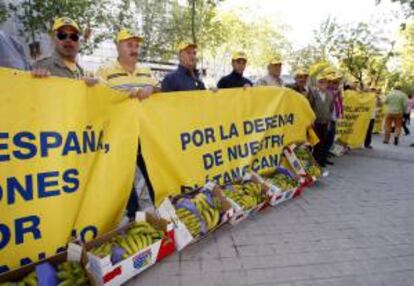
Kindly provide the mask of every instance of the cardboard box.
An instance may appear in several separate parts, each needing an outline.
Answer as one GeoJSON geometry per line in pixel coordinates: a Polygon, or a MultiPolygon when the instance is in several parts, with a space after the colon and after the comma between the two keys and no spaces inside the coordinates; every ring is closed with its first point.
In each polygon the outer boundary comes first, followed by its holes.
{"type": "MultiPolygon", "coordinates": [[[[282,189],[278,186],[269,182],[267,183],[271,185],[269,192],[270,194],[270,199],[269,203],[271,206],[275,206],[292,198],[296,195],[298,195],[300,191],[301,193],[302,188],[299,181],[297,187],[294,187],[286,189],[282,189]]],[[[279,168],[283,171],[279,171],[292,179],[297,181],[301,178],[293,174],[288,170],[281,167],[278,167],[274,173],[268,176],[270,177],[270,178],[278,173],[279,168]]]]}
{"type": "MultiPolygon", "coordinates": [[[[82,253],[82,248],[77,244],[73,243],[69,243],[67,251],[58,254],[43,260],[33,263],[27,265],[17,269],[1,274],[0,275],[0,283],[12,282],[16,282],[21,280],[25,278],[29,274],[34,271],[39,275],[41,275],[41,270],[38,269],[47,263],[51,265],[55,268],[60,264],[68,261],[79,262],[83,266],[81,259],[82,253]]],[[[93,280],[88,274],[85,270],[89,280],[90,285],[94,285],[93,280]]]]}
{"type": "Polygon", "coordinates": [[[165,220],[148,213],[138,212],[136,216],[136,221],[146,221],[156,229],[164,231],[164,237],[129,257],[114,264],[112,263],[110,255],[102,258],[97,256],[90,252],[91,249],[95,248],[128,230],[134,223],[129,224],[108,233],[94,240],[84,244],[84,257],[87,268],[97,285],[113,286],[120,285],[147,269],[175,251],[174,236],[174,229],[172,224],[165,220]]]}
{"type": "MultiPolygon", "coordinates": [[[[306,170],[303,164],[300,159],[296,156],[295,151],[296,148],[300,148],[300,147],[305,144],[292,144],[284,148],[283,153],[287,159],[292,169],[295,173],[297,175],[300,177],[299,181],[301,185],[305,187],[310,185],[317,181],[317,177],[307,174],[306,170]]],[[[319,166],[313,157],[312,155],[310,164],[317,166],[319,166]]]]}
{"type": "MultiPolygon", "coordinates": [[[[158,211],[161,217],[169,221],[173,222],[174,226],[174,239],[175,245],[177,250],[180,251],[184,248],[191,243],[194,243],[204,238],[218,228],[229,221],[233,217],[235,213],[232,205],[229,201],[224,195],[220,187],[216,184],[212,182],[208,182],[202,189],[212,192],[213,196],[219,200],[220,204],[220,221],[217,226],[212,229],[203,236],[194,237],[187,228],[185,224],[178,218],[175,208],[172,201],[172,197],[167,198],[162,201],[158,208],[158,211]]],[[[201,190],[195,190],[190,195],[198,192],[201,190]]]]}
{"type": "Polygon", "coordinates": [[[330,150],[328,151],[334,155],[334,156],[339,157],[343,156],[348,150],[348,147],[343,143],[339,141],[335,141],[330,150]]]}
{"type": "MultiPolygon", "coordinates": [[[[241,222],[249,217],[249,216],[254,215],[261,211],[265,210],[269,205],[269,197],[268,193],[271,186],[265,182],[258,174],[254,173],[247,173],[244,177],[238,180],[234,181],[234,185],[238,185],[246,183],[250,181],[261,185],[262,193],[264,197],[264,201],[250,209],[244,209],[235,201],[228,197],[227,198],[232,204],[234,210],[234,214],[229,221],[230,225],[235,225],[241,222]]],[[[232,186],[224,186],[221,188],[228,188],[232,186]]]]}

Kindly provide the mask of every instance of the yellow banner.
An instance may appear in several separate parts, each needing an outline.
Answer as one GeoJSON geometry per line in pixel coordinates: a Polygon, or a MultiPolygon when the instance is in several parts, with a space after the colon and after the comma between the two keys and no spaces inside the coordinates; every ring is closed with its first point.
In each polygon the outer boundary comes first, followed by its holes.
{"type": "Polygon", "coordinates": [[[307,100],[300,94],[286,88],[264,87],[242,89],[229,89],[216,92],[207,91],[181,92],[157,95],[143,103],[143,109],[140,113],[141,139],[142,151],[155,192],[156,202],[158,203],[169,194],[177,194],[184,190],[202,186],[208,180],[216,180],[219,184],[227,183],[249,171],[262,173],[277,166],[283,146],[295,141],[305,141],[308,127],[313,123],[315,116],[307,100]]]}
{"type": "Polygon", "coordinates": [[[347,144],[352,148],[358,148],[362,146],[364,142],[370,119],[372,118],[375,106],[375,94],[371,93],[363,93],[349,90],[344,92],[344,98],[343,102],[344,106],[344,117],[337,122],[337,133],[339,141],[347,144]]]}
{"type": "Polygon", "coordinates": [[[71,237],[90,239],[115,227],[124,209],[131,190],[135,167],[138,137],[138,104],[130,100],[124,95],[103,86],[87,87],[84,82],[60,78],[40,79],[33,79],[29,74],[0,68],[0,259],[0,272],[5,272],[21,265],[53,255],[64,247],[71,237]]]}

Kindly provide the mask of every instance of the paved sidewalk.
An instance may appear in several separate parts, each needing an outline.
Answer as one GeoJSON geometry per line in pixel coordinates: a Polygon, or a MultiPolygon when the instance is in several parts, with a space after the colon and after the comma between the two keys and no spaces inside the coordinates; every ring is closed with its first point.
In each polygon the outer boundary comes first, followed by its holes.
{"type": "Polygon", "coordinates": [[[334,159],[335,165],[330,170],[330,176],[305,192],[300,198],[267,210],[257,217],[248,220],[234,227],[227,226],[219,230],[210,237],[168,258],[131,281],[126,285],[158,286],[194,285],[198,286],[211,285],[217,286],[232,285],[328,286],[371,285],[409,286],[414,284],[414,148],[407,146],[414,141],[414,136],[402,138],[400,146],[382,145],[380,137],[376,135],[373,150],[357,150],[346,156],[334,159]]]}

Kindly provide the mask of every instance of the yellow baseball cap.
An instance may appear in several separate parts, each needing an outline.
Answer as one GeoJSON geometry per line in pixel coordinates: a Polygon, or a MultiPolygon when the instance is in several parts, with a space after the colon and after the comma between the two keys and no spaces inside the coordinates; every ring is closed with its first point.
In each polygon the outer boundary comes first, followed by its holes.
{"type": "Polygon", "coordinates": [[[133,38],[137,39],[138,43],[144,42],[143,41],[144,39],[136,33],[133,33],[129,30],[124,28],[119,31],[116,38],[116,43],[133,38]]]}
{"type": "Polygon", "coordinates": [[[309,72],[307,70],[303,69],[299,68],[301,69],[297,69],[295,72],[295,75],[300,75],[298,76],[303,75],[309,75],[309,72]]]}
{"type": "Polygon", "coordinates": [[[269,64],[274,65],[282,64],[282,58],[279,56],[277,56],[275,57],[271,59],[270,58],[269,64]]]}
{"type": "Polygon", "coordinates": [[[237,51],[239,52],[234,52],[232,55],[232,60],[234,60],[243,59],[247,61],[247,57],[246,53],[242,51],[237,51]]]}
{"type": "Polygon", "coordinates": [[[189,47],[198,48],[197,44],[196,44],[189,42],[180,42],[177,47],[178,52],[180,52],[188,48],[189,47]]]}
{"type": "Polygon", "coordinates": [[[316,75],[316,79],[317,81],[325,79],[326,80],[328,79],[328,75],[324,72],[321,72],[316,75]]]}
{"type": "Polygon", "coordinates": [[[56,19],[55,19],[52,27],[52,31],[55,31],[59,29],[64,26],[69,26],[74,28],[79,32],[80,30],[78,25],[75,21],[70,18],[66,17],[61,17],[56,19]]]}
{"type": "Polygon", "coordinates": [[[321,61],[316,63],[311,66],[310,66],[309,70],[309,74],[312,76],[317,76],[317,74],[318,74],[325,71],[325,69],[330,68],[330,64],[326,61],[321,61]]]}
{"type": "Polygon", "coordinates": [[[329,81],[333,81],[342,79],[342,76],[338,74],[329,74],[328,73],[327,78],[329,81]]]}

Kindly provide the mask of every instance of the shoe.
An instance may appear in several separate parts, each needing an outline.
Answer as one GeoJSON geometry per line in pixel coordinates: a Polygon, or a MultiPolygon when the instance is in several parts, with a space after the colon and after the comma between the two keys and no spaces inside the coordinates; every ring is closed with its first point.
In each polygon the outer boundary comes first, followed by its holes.
{"type": "Polygon", "coordinates": [[[394,140],[394,145],[396,145],[397,146],[399,142],[399,138],[397,137],[395,137],[394,140]]]}
{"type": "Polygon", "coordinates": [[[408,146],[413,147],[414,147],[414,143],[412,143],[408,146]]]}
{"type": "Polygon", "coordinates": [[[365,146],[366,149],[373,149],[373,148],[370,144],[369,146],[365,146]]]}
{"type": "Polygon", "coordinates": [[[328,160],[327,159],[325,163],[328,165],[334,165],[334,162],[328,160]]]}
{"type": "Polygon", "coordinates": [[[383,141],[383,144],[389,144],[389,142],[385,141],[383,141]]]}

